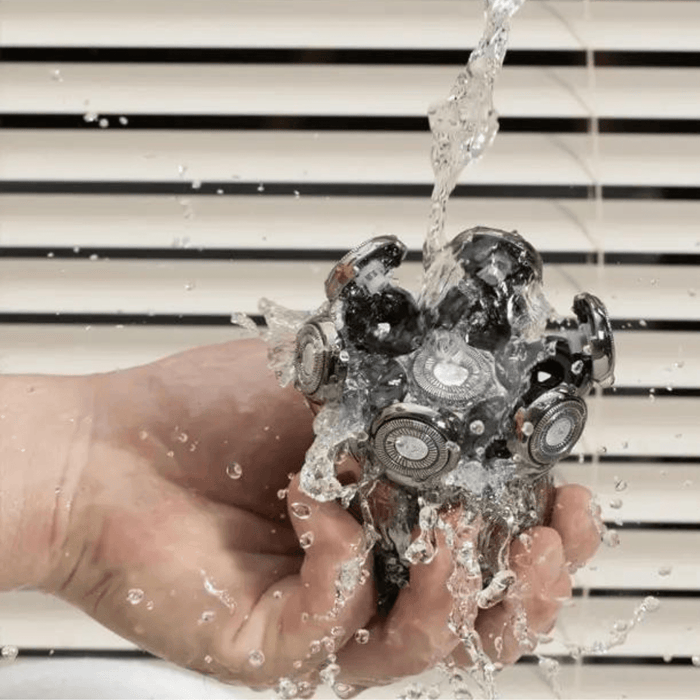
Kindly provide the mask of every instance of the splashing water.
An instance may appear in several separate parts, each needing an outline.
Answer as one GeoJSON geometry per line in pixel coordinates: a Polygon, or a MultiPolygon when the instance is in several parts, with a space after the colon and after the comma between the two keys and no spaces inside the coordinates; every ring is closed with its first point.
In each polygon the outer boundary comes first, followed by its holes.
{"type": "Polygon", "coordinates": [[[494,140],[498,131],[498,117],[493,102],[495,83],[503,64],[507,47],[510,19],[523,4],[525,0],[485,0],[486,19],[483,34],[464,68],[459,74],[447,98],[432,105],[428,112],[430,127],[432,133],[431,160],[435,181],[432,195],[428,230],[423,249],[425,274],[422,296],[429,304],[438,290],[450,281],[456,272],[452,257],[439,254],[448,245],[444,230],[447,202],[464,168],[481,157],[494,140]]]}

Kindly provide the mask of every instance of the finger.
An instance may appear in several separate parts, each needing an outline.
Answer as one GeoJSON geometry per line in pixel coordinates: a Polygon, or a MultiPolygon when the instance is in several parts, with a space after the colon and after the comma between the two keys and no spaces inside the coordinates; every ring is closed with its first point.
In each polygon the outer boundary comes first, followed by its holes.
{"type": "Polygon", "coordinates": [[[534,649],[538,635],[549,631],[555,622],[564,600],[571,596],[571,584],[561,539],[554,529],[546,527],[536,527],[527,531],[510,544],[510,565],[517,578],[500,604],[479,613],[476,624],[484,650],[493,661],[505,664],[514,663],[521,655],[534,649]]]}
{"type": "Polygon", "coordinates": [[[566,562],[572,572],[584,564],[593,557],[600,544],[603,527],[599,507],[592,505],[592,493],[585,487],[575,484],[571,484],[557,488],[551,519],[550,526],[556,530],[561,538],[566,562]]]}
{"type": "MultiPolygon", "coordinates": [[[[375,620],[369,631],[369,641],[363,645],[352,639],[338,655],[343,683],[363,687],[386,684],[397,678],[417,674],[430,667],[452,652],[459,641],[450,628],[455,602],[447,584],[457,586],[464,605],[457,613],[461,623],[472,627],[477,611],[475,597],[481,587],[481,574],[452,577],[454,570],[452,547],[447,544],[445,532],[438,530],[436,534],[437,553],[429,564],[414,564],[410,570],[409,585],[401,591],[387,618],[375,620]]],[[[459,532],[459,541],[456,546],[476,546],[478,526],[459,532]]]]}
{"type": "Polygon", "coordinates": [[[368,572],[363,576],[362,571],[367,565],[362,528],[352,516],[336,502],[319,503],[300,491],[297,475],[290,484],[288,493],[289,517],[305,553],[300,572],[274,584],[258,601],[245,624],[229,643],[228,655],[241,671],[239,678],[250,685],[264,685],[266,680],[300,674],[310,667],[315,667],[337,648],[343,645],[355,630],[367,624],[376,607],[376,593],[368,572]],[[259,651],[264,662],[258,666],[240,665],[241,656],[247,656],[250,650],[259,651]]]}

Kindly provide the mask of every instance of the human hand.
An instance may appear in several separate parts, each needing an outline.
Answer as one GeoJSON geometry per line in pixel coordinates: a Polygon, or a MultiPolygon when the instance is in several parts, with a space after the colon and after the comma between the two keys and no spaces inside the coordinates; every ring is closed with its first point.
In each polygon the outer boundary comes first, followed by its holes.
{"type": "MultiPolygon", "coordinates": [[[[281,390],[267,368],[266,347],[256,340],[197,349],[139,368],[89,378],[94,399],[93,426],[86,463],[71,498],[71,521],[61,542],[61,560],[43,586],[80,607],[107,626],[155,654],[229,682],[266,688],[284,677],[308,683],[309,690],[318,680],[318,667],[336,652],[342,683],[359,687],[386,683],[398,677],[422,671],[455,650],[458,641],[446,625],[452,611],[452,598],[445,585],[453,570],[451,551],[443,545],[431,564],[413,566],[410,586],[403,590],[387,618],[376,615],[376,596],[371,575],[342,607],[338,607],[338,570],[349,562],[373,568],[362,560],[361,526],[336,503],[319,504],[299,492],[297,482],[287,476],[299,470],[312,437],[311,416],[301,396],[292,389],[281,390]],[[363,645],[353,639],[355,630],[369,628],[369,641],[363,645]],[[304,551],[299,545],[300,536],[313,531],[314,543],[304,551]],[[229,478],[226,469],[235,463],[241,466],[241,478],[229,478]],[[276,496],[282,489],[289,489],[287,503],[276,496]]],[[[529,560],[513,546],[514,567],[527,585],[521,592],[529,606],[528,621],[531,630],[546,629],[564,584],[543,582],[550,556],[556,569],[589,556],[598,537],[582,498],[563,497],[561,490],[551,529],[563,542],[560,558],[554,535],[534,536],[529,560]]],[[[508,599],[495,608],[480,612],[470,601],[466,615],[487,640],[504,636],[503,663],[513,657],[508,635],[513,622],[508,599]]],[[[478,592],[482,584],[477,576],[468,583],[470,593],[478,592]]],[[[475,530],[461,533],[465,541],[476,536],[475,530]]]]}

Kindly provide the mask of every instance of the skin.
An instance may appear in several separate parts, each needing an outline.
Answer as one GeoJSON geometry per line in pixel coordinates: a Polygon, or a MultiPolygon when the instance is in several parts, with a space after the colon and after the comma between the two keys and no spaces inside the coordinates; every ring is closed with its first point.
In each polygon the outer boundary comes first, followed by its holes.
{"type": "MultiPolygon", "coordinates": [[[[0,381],[0,528],[15,535],[0,542],[0,590],[32,585],[67,600],[116,632],[154,654],[225,681],[263,688],[286,676],[307,682],[309,693],[318,682],[318,668],[334,650],[341,669],[337,681],[352,685],[347,694],[420,672],[452,653],[459,663],[469,663],[447,625],[454,603],[446,585],[455,568],[444,530],[437,530],[438,553],[431,563],[412,566],[410,580],[387,617],[378,616],[372,574],[340,605],[337,596],[338,568],[351,561],[371,572],[371,561],[362,560],[362,527],[338,503],[316,503],[299,490],[297,475],[313,437],[311,412],[298,391],[280,388],[267,366],[266,346],[253,339],[195,349],[140,368],[84,377],[3,377],[0,381]],[[353,633],[363,627],[371,632],[367,644],[356,643],[353,633]],[[237,462],[241,478],[230,479],[225,468],[237,462]],[[298,539],[311,531],[314,543],[302,550],[298,539]]],[[[590,508],[590,492],[578,485],[557,489],[551,524],[533,529],[510,545],[510,562],[519,578],[499,604],[482,611],[474,602],[483,582],[477,573],[460,581],[466,598],[461,621],[480,632],[485,650],[496,662],[511,663],[526,651],[512,632],[518,611],[526,611],[529,639],[551,629],[564,599],[571,594],[570,572],[593,555],[600,541],[599,526],[590,508]]],[[[454,534],[460,544],[477,541],[477,523],[454,534]]],[[[346,462],[339,471],[357,472],[357,465],[346,462]]],[[[454,513],[444,513],[443,522],[455,524],[454,513]]]]}

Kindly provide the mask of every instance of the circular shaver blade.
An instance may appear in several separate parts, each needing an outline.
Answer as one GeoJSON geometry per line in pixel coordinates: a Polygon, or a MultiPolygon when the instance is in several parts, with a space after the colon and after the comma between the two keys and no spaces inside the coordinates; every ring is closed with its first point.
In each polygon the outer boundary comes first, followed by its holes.
{"type": "Polygon", "coordinates": [[[380,413],[373,423],[371,431],[371,441],[372,457],[385,468],[387,477],[396,482],[410,486],[418,486],[447,469],[456,466],[460,452],[459,448],[450,438],[451,431],[443,417],[436,411],[415,404],[395,404],[380,413]]]}
{"type": "Polygon", "coordinates": [[[337,334],[333,323],[329,321],[312,321],[305,324],[297,334],[294,362],[297,388],[310,398],[316,398],[329,383],[337,382],[339,378],[336,373],[338,365],[338,355],[340,351],[337,334]]]}
{"type": "Polygon", "coordinates": [[[334,266],[325,282],[325,290],[327,298],[332,302],[338,298],[348,283],[356,279],[361,270],[371,263],[376,262],[380,270],[385,273],[401,264],[406,254],[407,248],[395,235],[382,235],[366,241],[350,251],[334,266]]]}
{"type": "Polygon", "coordinates": [[[569,454],[582,434],[587,418],[587,410],[585,402],[567,387],[559,387],[543,394],[522,411],[522,422],[517,435],[511,442],[511,447],[527,462],[544,471],[569,454]]]}
{"type": "Polygon", "coordinates": [[[493,371],[485,353],[468,345],[455,333],[439,332],[431,343],[426,344],[416,355],[411,366],[412,377],[418,387],[433,400],[457,408],[462,408],[484,397],[494,380],[493,371]]]}
{"type": "Polygon", "coordinates": [[[614,381],[615,353],[614,339],[610,320],[605,306],[599,298],[589,293],[581,293],[574,298],[573,308],[580,322],[587,325],[590,334],[586,339],[590,350],[593,380],[603,388],[607,388],[613,385],[614,381]]]}

